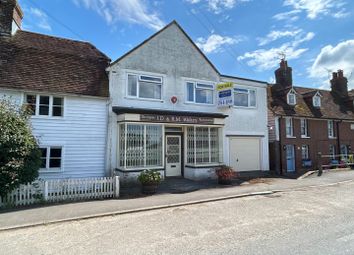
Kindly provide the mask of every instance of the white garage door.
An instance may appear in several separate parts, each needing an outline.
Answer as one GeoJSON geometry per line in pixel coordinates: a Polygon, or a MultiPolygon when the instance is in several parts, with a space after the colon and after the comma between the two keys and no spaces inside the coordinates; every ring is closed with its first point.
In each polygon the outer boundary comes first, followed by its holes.
{"type": "Polygon", "coordinates": [[[230,138],[229,149],[229,153],[230,165],[237,171],[247,171],[260,170],[260,158],[261,160],[260,153],[260,138],[254,137],[236,137],[234,138],[230,138]]]}

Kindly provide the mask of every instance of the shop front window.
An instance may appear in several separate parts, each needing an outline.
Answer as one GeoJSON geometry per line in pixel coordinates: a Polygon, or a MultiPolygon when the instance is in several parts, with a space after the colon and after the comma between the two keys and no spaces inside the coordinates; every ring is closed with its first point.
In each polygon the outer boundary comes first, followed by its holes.
{"type": "Polygon", "coordinates": [[[156,125],[134,124],[126,123],[124,124],[120,124],[119,129],[119,166],[126,169],[142,168],[149,167],[147,168],[163,167],[163,145],[162,143],[163,131],[162,125],[156,125]]]}
{"type": "Polygon", "coordinates": [[[220,163],[220,142],[219,129],[214,127],[187,127],[187,163],[190,164],[196,165],[211,164],[220,163]]]}

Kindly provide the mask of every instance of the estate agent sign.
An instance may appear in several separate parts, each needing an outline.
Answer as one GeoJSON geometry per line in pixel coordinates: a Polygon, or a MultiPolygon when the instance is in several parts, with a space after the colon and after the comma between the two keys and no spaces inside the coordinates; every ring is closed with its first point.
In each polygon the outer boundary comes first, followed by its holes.
{"type": "Polygon", "coordinates": [[[233,87],[233,83],[231,82],[226,82],[217,85],[217,95],[218,107],[227,107],[231,105],[233,105],[233,92],[232,94],[233,87]]]}
{"type": "Polygon", "coordinates": [[[191,124],[214,124],[214,118],[205,117],[187,116],[166,115],[146,114],[140,114],[140,120],[143,121],[149,122],[170,123],[191,124]]]}

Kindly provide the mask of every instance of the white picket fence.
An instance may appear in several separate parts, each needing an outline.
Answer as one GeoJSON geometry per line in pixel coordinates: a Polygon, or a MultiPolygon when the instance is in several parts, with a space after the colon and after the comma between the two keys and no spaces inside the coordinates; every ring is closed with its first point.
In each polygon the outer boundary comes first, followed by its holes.
{"type": "Polygon", "coordinates": [[[5,197],[0,197],[0,207],[9,206],[21,206],[44,202],[76,201],[81,200],[112,198],[119,198],[119,176],[113,177],[92,178],[78,179],[52,180],[37,181],[23,185],[14,190],[5,197]]]}

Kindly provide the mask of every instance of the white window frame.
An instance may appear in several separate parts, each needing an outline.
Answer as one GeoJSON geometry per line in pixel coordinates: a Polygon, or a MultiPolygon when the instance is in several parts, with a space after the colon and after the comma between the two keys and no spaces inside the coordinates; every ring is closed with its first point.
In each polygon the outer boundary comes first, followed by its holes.
{"type": "Polygon", "coordinates": [[[335,124],[333,120],[328,120],[327,123],[328,133],[328,137],[331,138],[336,138],[335,134],[335,130],[334,125],[335,124]]]}
{"type": "Polygon", "coordinates": [[[41,173],[52,173],[63,172],[64,170],[63,164],[64,162],[64,146],[60,145],[40,145],[39,147],[40,149],[45,148],[46,150],[46,167],[44,168],[40,168],[39,171],[41,173]],[[60,148],[61,150],[61,164],[59,168],[57,167],[53,168],[55,167],[50,168],[50,150],[53,149],[57,149],[60,148]]]}
{"type": "Polygon", "coordinates": [[[321,107],[321,96],[317,94],[315,96],[314,95],[312,99],[313,103],[313,106],[318,108],[321,107]],[[316,100],[318,98],[318,103],[317,105],[316,100]]]}
{"type": "Polygon", "coordinates": [[[236,87],[233,88],[233,106],[237,108],[256,108],[257,106],[257,90],[255,89],[248,88],[244,88],[236,86],[236,87]],[[236,93],[241,94],[247,94],[248,98],[248,106],[241,106],[235,105],[235,102],[234,97],[236,93]],[[255,105],[253,106],[250,105],[251,101],[251,91],[253,91],[255,96],[255,105]],[[243,90],[243,91],[247,90],[247,92],[242,92],[238,91],[238,92],[235,90],[243,90]]]}
{"type": "Polygon", "coordinates": [[[302,160],[306,160],[310,159],[309,150],[309,145],[307,145],[303,144],[301,147],[301,154],[302,160]],[[305,150],[306,157],[304,157],[304,152],[305,150]]]}
{"type": "Polygon", "coordinates": [[[287,97],[287,101],[288,105],[294,105],[292,106],[296,105],[297,101],[296,96],[296,92],[292,89],[288,92],[287,97]],[[290,100],[290,96],[294,96],[294,102],[291,103],[290,100]]]}
{"type": "Polygon", "coordinates": [[[300,120],[301,138],[310,138],[308,131],[308,119],[302,118],[300,120]],[[303,126],[305,130],[305,134],[303,134],[303,126]]]}
{"type": "Polygon", "coordinates": [[[287,117],[286,116],[285,121],[286,137],[289,138],[295,138],[294,135],[294,129],[293,122],[293,118],[289,117],[287,117]],[[290,125],[291,134],[288,134],[288,125],[290,125]]]}
{"type": "Polygon", "coordinates": [[[162,101],[164,88],[164,77],[159,75],[151,74],[139,73],[127,72],[126,77],[126,97],[132,99],[144,100],[153,101],[162,101]],[[151,98],[141,97],[140,94],[140,81],[143,81],[151,83],[161,84],[161,89],[160,93],[161,97],[159,98],[151,98]],[[136,76],[137,80],[136,96],[129,95],[129,75],[134,76],[136,76]],[[156,81],[144,80],[140,77],[144,77],[143,76],[149,77],[162,80],[161,81],[161,82],[156,81]]]}
{"type": "Polygon", "coordinates": [[[198,80],[190,80],[186,79],[185,81],[184,79],[185,89],[185,102],[189,104],[205,105],[209,105],[210,106],[215,105],[215,84],[210,82],[198,80]],[[212,91],[212,103],[206,103],[196,102],[196,93],[197,89],[203,89],[207,90],[212,91]],[[188,91],[188,83],[194,84],[193,85],[193,101],[191,101],[189,100],[188,91]],[[198,85],[205,85],[212,86],[209,88],[198,88],[198,85]]]}
{"type": "Polygon", "coordinates": [[[33,93],[25,93],[24,96],[24,101],[23,99],[24,104],[27,104],[27,96],[35,96],[36,98],[35,114],[31,115],[31,117],[40,118],[48,118],[63,119],[65,115],[65,109],[66,99],[64,96],[54,95],[39,94],[33,93]],[[48,115],[40,115],[39,113],[40,101],[40,96],[49,97],[49,110],[48,115]],[[62,106],[62,116],[53,116],[53,104],[54,98],[61,98],[63,103],[62,106]]]}

